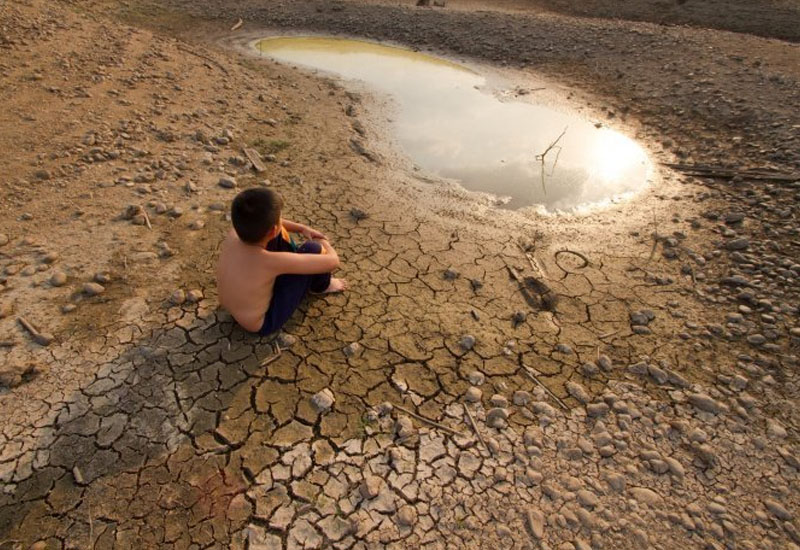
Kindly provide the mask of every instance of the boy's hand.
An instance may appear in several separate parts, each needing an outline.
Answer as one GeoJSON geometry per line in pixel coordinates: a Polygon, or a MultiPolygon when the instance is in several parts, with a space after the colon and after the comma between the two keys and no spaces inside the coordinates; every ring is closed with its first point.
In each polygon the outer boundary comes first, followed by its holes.
{"type": "Polygon", "coordinates": [[[320,232],[316,230],[309,227],[305,226],[302,232],[302,234],[306,239],[313,240],[317,239],[328,240],[326,236],[320,232]]]}

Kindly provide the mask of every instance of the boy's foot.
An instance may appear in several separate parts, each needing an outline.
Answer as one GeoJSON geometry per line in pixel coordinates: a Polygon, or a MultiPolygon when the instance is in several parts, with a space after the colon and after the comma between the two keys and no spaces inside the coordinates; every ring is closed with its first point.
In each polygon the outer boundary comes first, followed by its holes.
{"type": "Polygon", "coordinates": [[[343,279],[331,278],[329,286],[323,291],[315,294],[319,294],[336,293],[342,292],[348,289],[348,283],[343,279]]]}

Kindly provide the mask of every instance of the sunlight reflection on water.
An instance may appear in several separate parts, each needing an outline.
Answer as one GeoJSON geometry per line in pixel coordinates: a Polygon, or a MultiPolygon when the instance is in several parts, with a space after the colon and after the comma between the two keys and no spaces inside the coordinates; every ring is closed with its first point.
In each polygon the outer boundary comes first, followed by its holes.
{"type": "Polygon", "coordinates": [[[495,96],[480,89],[486,79],[471,70],[446,60],[400,48],[355,40],[318,37],[280,37],[260,40],[254,45],[261,53],[279,61],[327,71],[348,79],[358,80],[393,97],[399,109],[393,123],[395,134],[402,148],[416,164],[426,171],[456,180],[466,188],[512,198],[505,207],[516,208],[540,204],[548,210],[570,210],[627,196],[646,187],[650,164],[646,154],[636,142],[617,132],[604,128],[597,128],[587,120],[549,107],[516,101],[501,101],[495,96]],[[562,136],[541,162],[536,159],[563,133],[562,136]]]}

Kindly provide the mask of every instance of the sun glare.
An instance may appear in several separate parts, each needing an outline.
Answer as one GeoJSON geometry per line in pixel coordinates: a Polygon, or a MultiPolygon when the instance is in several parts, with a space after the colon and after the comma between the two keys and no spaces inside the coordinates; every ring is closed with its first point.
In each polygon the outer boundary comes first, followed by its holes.
{"type": "Polygon", "coordinates": [[[624,176],[627,171],[641,163],[643,153],[641,148],[632,140],[621,134],[610,130],[603,129],[599,131],[592,149],[591,158],[591,165],[598,178],[604,182],[612,182],[624,176]]]}

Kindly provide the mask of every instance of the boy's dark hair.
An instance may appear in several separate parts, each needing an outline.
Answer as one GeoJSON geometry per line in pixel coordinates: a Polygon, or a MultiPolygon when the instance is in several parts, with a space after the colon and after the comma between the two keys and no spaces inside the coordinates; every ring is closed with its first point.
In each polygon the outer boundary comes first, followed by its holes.
{"type": "Polygon", "coordinates": [[[233,199],[231,214],[233,226],[239,238],[244,242],[254,244],[263,239],[271,229],[279,223],[281,212],[283,205],[283,200],[279,194],[273,190],[262,188],[252,188],[241,192],[233,199]]]}

